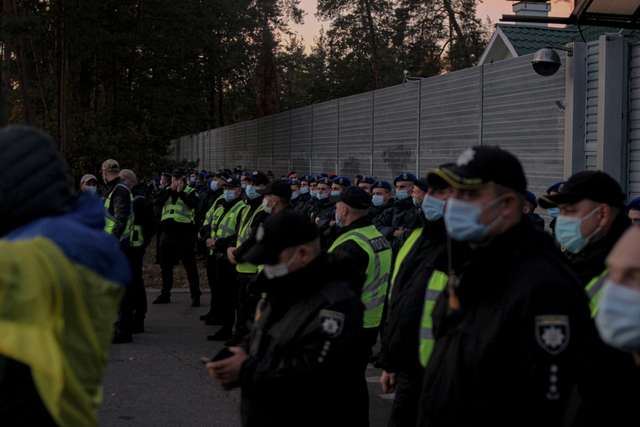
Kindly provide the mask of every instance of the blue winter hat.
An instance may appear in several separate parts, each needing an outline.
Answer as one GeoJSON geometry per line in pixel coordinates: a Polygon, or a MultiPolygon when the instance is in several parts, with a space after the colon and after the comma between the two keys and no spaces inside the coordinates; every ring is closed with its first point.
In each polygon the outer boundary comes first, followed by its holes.
{"type": "Polygon", "coordinates": [[[391,192],[393,189],[392,185],[387,181],[378,181],[373,185],[372,190],[377,188],[381,188],[391,192]]]}

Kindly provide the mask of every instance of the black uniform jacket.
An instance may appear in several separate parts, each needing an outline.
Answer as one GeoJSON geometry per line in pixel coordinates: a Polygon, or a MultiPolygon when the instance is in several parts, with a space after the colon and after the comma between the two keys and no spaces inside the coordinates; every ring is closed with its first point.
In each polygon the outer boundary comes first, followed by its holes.
{"type": "Polygon", "coordinates": [[[366,408],[356,408],[354,397],[365,385],[358,357],[357,339],[360,335],[363,312],[360,300],[341,279],[335,277],[335,269],[327,256],[321,256],[308,266],[279,279],[268,280],[261,274],[257,286],[266,293],[266,297],[259,303],[254,325],[248,344],[249,357],[242,366],[240,382],[242,391],[242,417],[244,426],[361,426],[366,424],[366,408]]]}
{"type": "Polygon", "coordinates": [[[563,425],[571,396],[587,362],[587,353],[596,346],[597,333],[589,312],[586,295],[549,236],[536,230],[527,218],[522,222],[483,246],[475,248],[469,260],[459,271],[460,282],[456,294],[460,303],[460,311],[449,312],[449,291],[441,293],[433,313],[435,346],[424,375],[423,391],[420,400],[420,426],[544,426],[549,427],[563,425]]]}
{"type": "Polygon", "coordinates": [[[420,237],[404,260],[398,272],[395,282],[390,290],[391,294],[387,312],[386,324],[383,330],[382,345],[378,365],[388,372],[402,372],[411,374],[421,370],[419,359],[419,333],[423,313],[425,292],[432,273],[435,269],[447,273],[446,252],[446,233],[443,220],[426,224],[420,237]]]}
{"type": "Polygon", "coordinates": [[[113,230],[113,235],[119,239],[124,231],[132,209],[130,193],[127,189],[117,184],[125,185],[120,178],[117,178],[107,183],[107,191],[104,199],[108,198],[109,194],[112,194],[110,204],[108,211],[115,219],[116,224],[113,230]]]}
{"type": "MultiPolygon", "coordinates": [[[[197,209],[199,204],[199,198],[196,190],[188,194],[184,191],[179,192],[171,190],[169,186],[168,188],[162,190],[156,195],[155,203],[156,207],[161,211],[167,201],[171,198],[172,202],[175,203],[179,197],[190,209],[197,209]]],[[[191,224],[186,224],[177,222],[172,219],[161,221],[161,226],[162,232],[173,235],[179,235],[185,232],[190,233],[195,230],[195,226],[191,224]]]]}

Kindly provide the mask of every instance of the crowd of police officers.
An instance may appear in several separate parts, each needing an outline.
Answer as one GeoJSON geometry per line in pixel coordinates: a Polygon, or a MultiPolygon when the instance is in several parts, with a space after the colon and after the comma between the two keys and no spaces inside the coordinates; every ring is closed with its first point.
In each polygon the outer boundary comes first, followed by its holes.
{"type": "MultiPolygon", "coordinates": [[[[619,425],[635,418],[633,403],[640,399],[637,335],[619,332],[625,316],[615,292],[625,280],[640,280],[636,275],[613,278],[609,253],[631,225],[621,185],[603,171],[584,171],[551,186],[539,199],[527,190],[527,182],[519,159],[499,147],[477,146],[464,151],[455,163],[443,164],[423,178],[403,172],[391,183],[370,177],[298,176],[295,172],[278,179],[262,171],[224,170],[213,173],[178,170],[163,174],[151,190],[140,185],[135,174],[109,159],[102,164],[107,231],[119,239],[133,270],[134,281],[123,300],[113,342],[131,342],[133,333],[143,332],[147,301],[142,280],[142,256],[154,233],[162,272],[162,291],[153,304],[170,304],[174,267],[181,261],[187,273],[193,307],[201,305],[197,253],[204,255],[211,294],[209,311],[200,320],[220,328],[206,339],[225,342],[225,349],[207,362],[208,373],[227,389],[242,387],[242,425],[367,426],[369,410],[365,371],[370,361],[383,370],[380,380],[384,393],[395,393],[389,426],[546,426],[619,425]],[[550,224],[534,212],[538,205],[546,210],[550,224]]],[[[87,174],[80,184],[84,191],[96,191],[97,178],[87,174]]],[[[625,267],[637,273],[640,262],[625,267]]],[[[640,211],[640,201],[629,204],[640,211]]]]}

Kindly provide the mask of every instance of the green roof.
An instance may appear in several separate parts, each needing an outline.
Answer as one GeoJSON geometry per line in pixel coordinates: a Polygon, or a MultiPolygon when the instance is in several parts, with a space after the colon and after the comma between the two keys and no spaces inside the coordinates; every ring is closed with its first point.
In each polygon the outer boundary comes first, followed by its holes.
{"type": "MultiPolygon", "coordinates": [[[[577,26],[571,25],[564,28],[551,28],[521,25],[497,24],[510,41],[519,56],[525,55],[533,53],[542,48],[547,47],[561,46],[576,41],[584,41],[588,42],[597,40],[600,36],[606,33],[615,33],[621,30],[617,28],[589,26],[581,26],[582,36],[577,26]]],[[[640,35],[632,30],[623,30],[623,34],[636,41],[640,41],[640,35]]]]}

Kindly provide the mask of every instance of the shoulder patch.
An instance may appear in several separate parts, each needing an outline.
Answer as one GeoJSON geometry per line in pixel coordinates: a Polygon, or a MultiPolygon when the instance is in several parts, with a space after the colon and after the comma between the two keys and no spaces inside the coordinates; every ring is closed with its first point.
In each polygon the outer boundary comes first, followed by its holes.
{"type": "Polygon", "coordinates": [[[370,243],[375,252],[378,252],[390,249],[390,245],[388,241],[385,237],[381,236],[370,241],[370,243]]]}
{"type": "Polygon", "coordinates": [[[323,333],[329,337],[334,338],[339,336],[342,332],[344,324],[344,314],[339,312],[324,309],[320,311],[319,316],[320,323],[323,333]]]}
{"type": "Polygon", "coordinates": [[[535,317],[535,331],[536,339],[541,348],[552,355],[556,355],[565,350],[568,345],[570,338],[570,332],[569,317],[565,315],[544,315],[535,317]]]}

